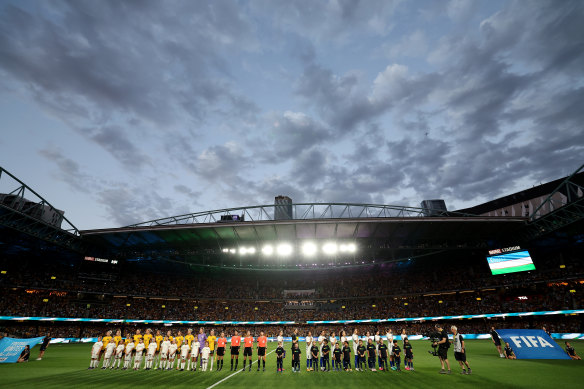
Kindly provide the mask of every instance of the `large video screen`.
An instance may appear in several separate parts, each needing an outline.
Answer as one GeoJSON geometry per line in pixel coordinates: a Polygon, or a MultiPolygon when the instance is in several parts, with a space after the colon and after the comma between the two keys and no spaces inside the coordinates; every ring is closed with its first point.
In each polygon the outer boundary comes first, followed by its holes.
{"type": "Polygon", "coordinates": [[[524,250],[522,251],[518,251],[487,257],[488,263],[492,273],[494,275],[526,271],[535,270],[535,267],[528,251],[524,250]]]}

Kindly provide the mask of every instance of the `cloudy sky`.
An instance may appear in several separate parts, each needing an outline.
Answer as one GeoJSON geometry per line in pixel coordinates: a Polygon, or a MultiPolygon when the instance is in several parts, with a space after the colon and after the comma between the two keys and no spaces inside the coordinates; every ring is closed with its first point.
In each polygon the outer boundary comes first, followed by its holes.
{"type": "Polygon", "coordinates": [[[23,180],[61,210],[80,229],[120,226],[164,216],[221,208],[272,203],[274,195],[287,194],[297,202],[353,202],[415,205],[425,198],[445,198],[449,209],[459,209],[569,174],[584,163],[584,1],[359,0],[151,1],[0,1],[0,165],[23,180]]]}

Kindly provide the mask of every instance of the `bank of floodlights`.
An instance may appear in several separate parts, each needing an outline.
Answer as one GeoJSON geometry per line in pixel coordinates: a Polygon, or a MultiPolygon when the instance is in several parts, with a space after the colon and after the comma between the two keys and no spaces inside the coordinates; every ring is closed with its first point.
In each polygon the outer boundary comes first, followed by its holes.
{"type": "Polygon", "coordinates": [[[321,254],[329,256],[354,254],[357,250],[356,244],[352,242],[339,243],[332,241],[325,242],[320,245],[312,241],[306,241],[297,246],[284,242],[274,245],[268,244],[258,249],[252,246],[240,246],[237,248],[223,248],[221,251],[226,254],[255,255],[259,250],[263,256],[271,256],[276,255],[282,257],[293,255],[297,248],[303,256],[308,258],[317,256],[321,254]]]}

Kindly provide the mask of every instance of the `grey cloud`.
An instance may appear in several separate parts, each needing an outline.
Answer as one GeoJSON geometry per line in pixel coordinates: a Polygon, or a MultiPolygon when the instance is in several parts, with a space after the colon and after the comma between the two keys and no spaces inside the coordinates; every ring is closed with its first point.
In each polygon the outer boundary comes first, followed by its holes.
{"type": "Polygon", "coordinates": [[[251,6],[255,13],[266,15],[272,22],[275,27],[286,32],[290,32],[314,41],[338,42],[355,39],[355,34],[365,32],[370,35],[378,35],[385,36],[392,28],[391,20],[401,1],[396,0],[340,1],[333,0],[323,1],[315,1],[307,0],[278,2],[276,1],[264,0],[251,2],[251,6]]]}
{"type": "Polygon", "coordinates": [[[92,186],[90,183],[90,178],[87,174],[83,173],[79,164],[64,155],[59,148],[53,146],[49,146],[38,151],[41,156],[57,165],[58,171],[55,175],[56,178],[68,184],[72,188],[77,191],[88,193],[92,186]]]}
{"type": "Polygon", "coordinates": [[[123,158],[120,147],[130,146],[126,151],[131,154],[135,151],[126,140],[133,138],[127,134],[119,135],[118,144],[111,143],[112,134],[107,130],[120,120],[140,120],[167,131],[182,121],[202,122],[212,115],[253,119],[258,110],[254,103],[235,89],[226,57],[234,50],[257,50],[254,27],[244,17],[236,5],[228,1],[218,1],[210,3],[178,3],[171,8],[160,2],[121,3],[110,1],[74,1],[41,4],[37,11],[28,11],[12,5],[4,5],[0,11],[0,71],[20,82],[22,87],[42,106],[49,109],[77,132],[87,128],[106,128],[90,138],[110,152],[123,164],[130,162],[135,167],[136,158],[123,158]]]}

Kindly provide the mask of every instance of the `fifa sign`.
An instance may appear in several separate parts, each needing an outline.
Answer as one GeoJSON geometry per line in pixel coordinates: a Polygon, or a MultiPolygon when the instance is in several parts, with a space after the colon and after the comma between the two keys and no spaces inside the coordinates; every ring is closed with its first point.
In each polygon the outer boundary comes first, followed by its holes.
{"type": "Polygon", "coordinates": [[[496,331],[499,335],[512,349],[518,359],[570,359],[566,352],[543,330],[526,330],[502,329],[496,331]]]}

